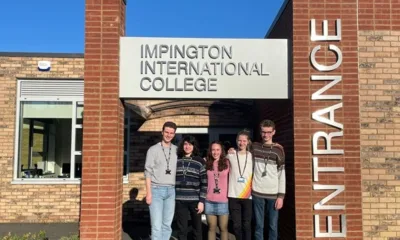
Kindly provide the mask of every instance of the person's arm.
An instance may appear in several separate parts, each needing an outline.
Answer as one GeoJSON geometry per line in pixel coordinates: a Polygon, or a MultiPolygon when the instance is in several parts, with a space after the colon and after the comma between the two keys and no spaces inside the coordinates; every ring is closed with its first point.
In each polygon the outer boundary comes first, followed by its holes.
{"type": "Polygon", "coordinates": [[[285,197],[286,187],[285,167],[285,155],[282,147],[281,165],[279,166],[278,173],[278,180],[279,184],[278,189],[278,197],[283,199],[285,197]]]}
{"type": "Polygon", "coordinates": [[[200,200],[198,204],[198,214],[201,214],[204,210],[204,206],[207,193],[208,183],[207,175],[207,171],[205,167],[205,162],[202,162],[202,164],[200,168],[200,179],[199,177],[200,183],[200,194],[199,198],[200,200]]]}
{"type": "Polygon", "coordinates": [[[236,152],[235,148],[232,147],[228,149],[227,153],[230,154],[235,154],[236,152]]]}
{"type": "Polygon", "coordinates": [[[284,152],[283,147],[280,146],[280,148],[282,152],[281,156],[278,157],[282,158],[280,160],[281,163],[278,169],[278,197],[275,206],[278,210],[282,208],[286,190],[286,183],[285,164],[285,156],[284,152]]]}
{"type": "Polygon", "coordinates": [[[146,202],[149,206],[150,205],[152,200],[151,183],[151,178],[153,174],[153,169],[155,162],[155,157],[151,149],[149,149],[146,154],[145,169],[144,173],[145,175],[146,194],[146,202]]]}
{"type": "Polygon", "coordinates": [[[147,176],[145,180],[146,188],[146,202],[149,206],[151,204],[152,200],[151,184],[151,178],[147,178],[147,176]]]}

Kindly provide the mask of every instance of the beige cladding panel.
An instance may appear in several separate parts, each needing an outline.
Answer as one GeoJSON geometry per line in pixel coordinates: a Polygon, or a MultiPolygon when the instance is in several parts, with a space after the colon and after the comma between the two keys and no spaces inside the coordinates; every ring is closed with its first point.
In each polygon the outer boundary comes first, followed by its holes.
{"type": "Polygon", "coordinates": [[[400,42],[400,31],[359,31],[359,67],[360,89],[361,147],[363,190],[363,217],[364,239],[368,240],[377,239],[397,239],[400,235],[399,221],[400,211],[400,69],[400,56],[399,52],[400,42]]]}

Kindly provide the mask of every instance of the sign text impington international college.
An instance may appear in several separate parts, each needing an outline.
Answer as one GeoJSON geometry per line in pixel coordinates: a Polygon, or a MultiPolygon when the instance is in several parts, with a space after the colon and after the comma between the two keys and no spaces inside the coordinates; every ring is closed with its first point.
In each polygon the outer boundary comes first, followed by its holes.
{"type": "Polygon", "coordinates": [[[265,99],[269,98],[280,99],[288,99],[288,69],[287,40],[283,39],[217,39],[173,38],[147,38],[121,37],[120,57],[120,98],[156,98],[227,99],[265,99]]]}
{"type": "Polygon", "coordinates": [[[218,76],[253,76],[269,76],[264,63],[260,62],[233,62],[233,46],[201,45],[196,46],[194,45],[157,45],[141,44],[141,53],[140,72],[143,77],[140,82],[140,86],[143,91],[147,91],[151,90],[158,91],[196,91],[200,92],[207,91],[217,91],[218,87],[218,76]],[[210,59],[211,61],[201,63],[198,59],[210,59]],[[159,76],[153,78],[146,75],[150,74],[159,76]],[[172,60],[160,60],[167,56],[172,60]],[[183,77],[183,79],[179,76],[190,76],[193,75],[197,77],[183,77]],[[228,60],[228,62],[218,61],[219,59],[224,60],[228,60]],[[165,74],[169,77],[159,77],[165,74]]]}
{"type": "Polygon", "coordinates": [[[345,204],[339,205],[330,205],[327,203],[345,190],[345,185],[319,184],[319,175],[328,172],[339,174],[344,172],[344,167],[319,167],[319,155],[343,155],[345,150],[336,148],[332,144],[332,138],[343,137],[343,124],[339,122],[335,121],[335,111],[340,110],[343,106],[342,95],[335,95],[323,94],[328,90],[343,80],[341,75],[330,75],[325,73],[339,68],[342,63],[342,50],[333,43],[341,41],[341,19],[336,19],[336,35],[328,35],[328,20],[323,21],[322,35],[317,35],[316,30],[317,25],[315,19],[311,19],[311,41],[325,41],[330,42],[328,49],[336,54],[336,62],[331,65],[324,65],[317,62],[316,53],[321,50],[321,45],[318,45],[313,48],[310,54],[311,63],[314,68],[321,72],[321,74],[315,75],[311,75],[311,81],[332,81],[311,95],[312,105],[314,101],[319,101],[332,100],[332,105],[328,107],[318,110],[312,113],[312,119],[320,123],[325,124],[331,128],[331,132],[318,131],[313,134],[312,146],[313,154],[312,162],[313,170],[313,190],[332,190],[333,192],[318,202],[314,204],[314,209],[316,213],[314,216],[314,233],[315,237],[326,238],[339,238],[346,237],[347,226],[345,213],[340,215],[340,223],[341,229],[337,232],[333,231],[332,215],[327,217],[327,232],[321,232],[320,227],[320,214],[328,214],[323,212],[324,210],[328,211],[333,210],[345,210],[345,204]],[[325,140],[325,145],[323,149],[318,148],[318,140],[325,140]],[[328,113],[328,118],[324,117],[328,113]]]}

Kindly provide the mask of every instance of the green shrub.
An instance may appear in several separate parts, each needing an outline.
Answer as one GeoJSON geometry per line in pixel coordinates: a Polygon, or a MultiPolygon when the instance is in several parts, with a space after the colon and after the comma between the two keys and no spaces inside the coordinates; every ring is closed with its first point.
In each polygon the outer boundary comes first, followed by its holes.
{"type": "MultiPolygon", "coordinates": [[[[38,233],[28,233],[21,235],[14,234],[10,233],[7,235],[3,237],[0,237],[0,240],[49,240],[47,239],[45,231],[41,231],[38,233]]],[[[73,234],[71,235],[62,237],[58,240],[79,240],[79,235],[77,234],[73,234]]]]}
{"type": "Polygon", "coordinates": [[[40,233],[27,233],[19,236],[19,235],[8,233],[9,234],[1,238],[1,240],[43,240],[47,239],[46,237],[46,233],[43,231],[38,232],[40,233]]]}
{"type": "Polygon", "coordinates": [[[66,236],[59,239],[61,240],[79,240],[79,235],[75,234],[72,235],[68,236],[66,236]]]}

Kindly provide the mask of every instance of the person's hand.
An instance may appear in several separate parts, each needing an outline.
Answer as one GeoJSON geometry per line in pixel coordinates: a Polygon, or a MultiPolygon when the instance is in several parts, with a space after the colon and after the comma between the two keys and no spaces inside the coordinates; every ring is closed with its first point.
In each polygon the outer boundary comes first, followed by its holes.
{"type": "Polygon", "coordinates": [[[201,202],[199,202],[197,208],[197,214],[201,214],[204,210],[204,204],[201,202]]]}
{"type": "Polygon", "coordinates": [[[275,208],[276,210],[280,210],[283,206],[283,199],[281,198],[277,198],[276,202],[275,203],[275,208]]]}
{"type": "Polygon", "coordinates": [[[151,193],[147,193],[146,196],[146,202],[149,206],[150,205],[152,201],[152,197],[151,193]]]}
{"type": "Polygon", "coordinates": [[[229,148],[228,153],[229,154],[235,154],[236,152],[237,151],[233,148],[229,148]]]}

